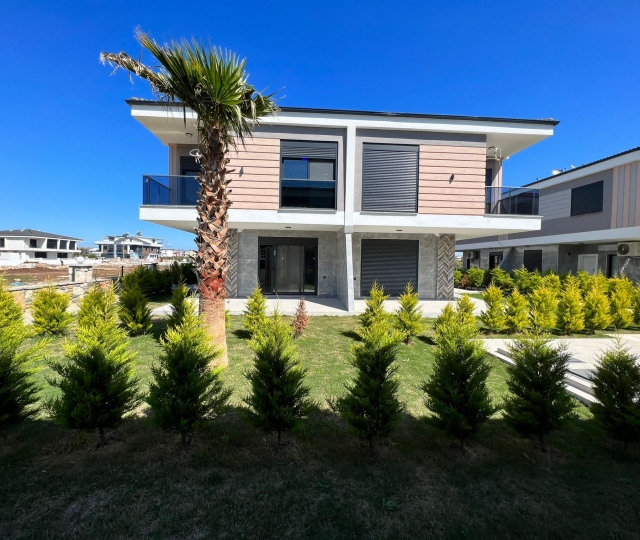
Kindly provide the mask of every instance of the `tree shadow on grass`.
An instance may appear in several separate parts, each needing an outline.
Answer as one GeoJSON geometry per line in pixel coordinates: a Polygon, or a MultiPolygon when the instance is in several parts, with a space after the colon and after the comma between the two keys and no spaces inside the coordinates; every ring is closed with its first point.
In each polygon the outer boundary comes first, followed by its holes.
{"type": "Polygon", "coordinates": [[[340,331],[340,334],[345,337],[349,338],[355,341],[361,341],[361,337],[358,334],[358,333],[352,330],[347,330],[349,331],[340,331]]]}
{"type": "Polygon", "coordinates": [[[435,341],[434,340],[431,336],[427,335],[420,335],[416,338],[426,344],[431,345],[435,345],[435,341]]]}
{"type": "Polygon", "coordinates": [[[237,338],[244,340],[250,340],[251,338],[251,334],[248,330],[244,329],[237,329],[232,332],[237,338]]]}

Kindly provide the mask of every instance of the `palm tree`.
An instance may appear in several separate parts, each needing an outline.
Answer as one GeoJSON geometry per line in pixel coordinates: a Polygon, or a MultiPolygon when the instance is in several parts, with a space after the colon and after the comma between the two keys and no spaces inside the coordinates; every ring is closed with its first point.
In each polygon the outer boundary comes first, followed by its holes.
{"type": "Polygon", "coordinates": [[[193,110],[197,115],[197,128],[201,170],[199,178],[200,187],[197,207],[198,223],[195,240],[198,247],[196,262],[200,295],[200,311],[203,315],[211,338],[222,351],[221,364],[227,364],[225,317],[226,277],[229,266],[228,255],[228,212],[230,205],[227,173],[234,172],[226,168],[229,162],[228,153],[239,142],[243,144],[261,117],[275,113],[278,109],[273,94],[262,94],[249,84],[244,59],[239,59],[236,55],[196,41],[183,40],[160,45],[138,28],[135,39],[160,63],[159,67],[150,67],[122,52],[117,54],[104,52],[99,56],[102,62],[131,72],[149,83],[154,94],[161,100],[193,110]]]}

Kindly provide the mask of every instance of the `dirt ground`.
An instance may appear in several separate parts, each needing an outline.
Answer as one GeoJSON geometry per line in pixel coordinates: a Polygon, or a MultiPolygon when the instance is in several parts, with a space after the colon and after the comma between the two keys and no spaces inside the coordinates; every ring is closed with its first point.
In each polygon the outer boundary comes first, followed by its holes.
{"type": "MultiPolygon", "coordinates": [[[[19,281],[29,284],[43,283],[49,280],[56,282],[61,282],[68,281],[69,275],[69,270],[68,266],[43,265],[37,265],[32,268],[20,267],[0,269],[0,276],[10,283],[12,282],[19,281]]],[[[139,264],[124,263],[120,262],[119,264],[108,263],[104,263],[94,266],[93,273],[94,278],[102,278],[115,277],[132,272],[139,264]]]]}

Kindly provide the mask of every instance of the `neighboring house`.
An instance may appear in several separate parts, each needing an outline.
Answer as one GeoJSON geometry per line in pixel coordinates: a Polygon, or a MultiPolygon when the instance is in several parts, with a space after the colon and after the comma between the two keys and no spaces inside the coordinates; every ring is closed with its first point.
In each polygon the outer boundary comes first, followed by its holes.
{"type": "MultiPolygon", "coordinates": [[[[452,299],[455,239],[538,230],[537,190],[519,190],[521,204],[511,207],[507,216],[495,202],[503,196],[502,160],[552,135],[556,121],[311,109],[284,107],[276,116],[262,119],[253,136],[230,154],[231,199],[229,252],[231,265],[227,278],[228,297],[247,297],[259,281],[265,294],[338,297],[349,311],[355,311],[354,300],[366,295],[376,280],[394,297],[411,281],[422,299],[452,299]]],[[[200,167],[191,151],[197,148],[193,112],[182,107],[141,100],[128,100],[132,115],[168,147],[169,175],[143,175],[143,202],[140,219],[190,232],[196,227],[197,175],[200,167]]]]}
{"type": "Polygon", "coordinates": [[[634,280],[640,280],[640,251],[625,253],[634,257],[624,256],[625,247],[618,254],[618,244],[631,244],[631,249],[640,249],[634,242],[640,242],[640,151],[639,147],[530,183],[526,187],[540,189],[539,212],[542,217],[541,230],[507,234],[458,242],[456,249],[465,252],[463,267],[478,266],[489,269],[499,265],[506,270],[521,267],[558,272],[585,270],[590,273],[600,270],[609,277],[621,272],[634,280]]]}
{"type": "Polygon", "coordinates": [[[157,259],[163,247],[163,240],[156,238],[143,236],[139,231],[135,236],[128,233],[118,236],[104,236],[101,241],[96,241],[98,248],[97,254],[105,258],[144,259],[157,259]]]}
{"type": "Polygon", "coordinates": [[[5,265],[14,263],[19,264],[23,262],[39,262],[57,264],[64,260],[71,259],[80,253],[78,245],[82,240],[77,238],[29,229],[0,231],[0,261],[5,265]]]}

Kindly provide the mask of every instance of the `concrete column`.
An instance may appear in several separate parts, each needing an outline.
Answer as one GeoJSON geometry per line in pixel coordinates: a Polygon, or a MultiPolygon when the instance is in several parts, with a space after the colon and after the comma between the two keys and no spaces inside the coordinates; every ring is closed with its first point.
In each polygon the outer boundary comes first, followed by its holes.
{"type": "Polygon", "coordinates": [[[345,233],[345,253],[346,275],[346,307],[348,312],[355,312],[355,303],[354,280],[353,250],[352,247],[352,233],[345,233]]]}
{"type": "Polygon", "coordinates": [[[347,125],[346,140],[345,184],[345,196],[344,227],[345,233],[349,234],[353,232],[353,224],[355,201],[355,188],[356,132],[355,124],[347,125]]]}

